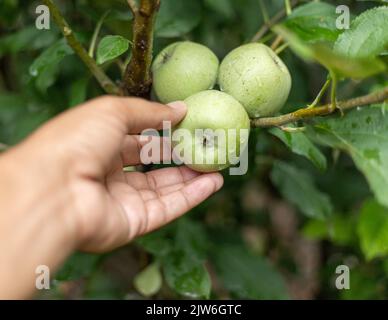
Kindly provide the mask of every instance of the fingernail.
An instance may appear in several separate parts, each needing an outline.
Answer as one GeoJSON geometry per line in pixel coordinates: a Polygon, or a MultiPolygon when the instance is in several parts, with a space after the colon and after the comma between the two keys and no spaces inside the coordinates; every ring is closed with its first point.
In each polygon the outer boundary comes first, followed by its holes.
{"type": "Polygon", "coordinates": [[[217,191],[221,189],[224,183],[224,181],[222,175],[218,173],[215,173],[215,180],[214,178],[216,185],[216,189],[217,191]]]}
{"type": "Polygon", "coordinates": [[[170,106],[172,108],[180,111],[183,110],[186,112],[187,111],[187,107],[185,103],[182,101],[178,101],[170,103],[167,105],[170,106]]]}

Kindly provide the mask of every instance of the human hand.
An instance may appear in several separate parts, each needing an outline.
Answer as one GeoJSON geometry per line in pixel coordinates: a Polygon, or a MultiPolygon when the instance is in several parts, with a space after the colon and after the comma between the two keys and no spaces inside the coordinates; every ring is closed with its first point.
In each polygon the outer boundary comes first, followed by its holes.
{"type": "Polygon", "coordinates": [[[52,191],[68,192],[69,196],[65,204],[67,213],[74,228],[75,243],[78,248],[89,251],[106,251],[122,245],[139,236],[167,224],[200,203],[220,188],[224,182],[219,173],[199,174],[185,167],[166,168],[145,173],[135,172],[124,172],[122,167],[140,164],[141,142],[138,135],[145,128],[161,129],[163,120],[170,120],[174,126],[186,115],[186,106],[182,103],[177,103],[167,106],[139,99],[129,98],[103,97],[92,101],[61,115],[48,123],[29,138],[21,147],[24,153],[34,155],[32,162],[45,160],[46,165],[54,165],[59,177],[52,191]]]}

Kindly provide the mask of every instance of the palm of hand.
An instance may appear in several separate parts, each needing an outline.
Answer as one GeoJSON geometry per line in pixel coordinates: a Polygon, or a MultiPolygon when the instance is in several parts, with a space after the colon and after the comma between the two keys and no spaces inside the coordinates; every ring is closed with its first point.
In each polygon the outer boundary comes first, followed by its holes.
{"type": "Polygon", "coordinates": [[[105,183],[88,180],[86,186],[88,190],[86,194],[95,196],[90,197],[90,206],[84,206],[83,234],[85,235],[82,249],[89,251],[105,251],[124,244],[133,239],[165,225],[183,214],[207,198],[222,186],[222,178],[218,173],[208,174],[197,173],[186,167],[165,168],[145,173],[137,172],[124,172],[121,158],[112,172],[106,176],[105,183]]]}

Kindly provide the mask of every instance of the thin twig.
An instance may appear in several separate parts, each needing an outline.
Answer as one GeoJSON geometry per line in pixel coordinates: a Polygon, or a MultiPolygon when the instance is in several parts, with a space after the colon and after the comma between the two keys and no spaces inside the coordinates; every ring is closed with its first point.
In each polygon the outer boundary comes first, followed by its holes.
{"type": "Polygon", "coordinates": [[[276,50],[282,42],[283,41],[283,37],[280,35],[278,35],[275,39],[271,45],[271,49],[275,51],[276,51],[276,50]]]}
{"type": "Polygon", "coordinates": [[[325,94],[331,82],[331,78],[328,78],[318,94],[314,100],[307,108],[312,108],[316,107],[321,100],[325,94]]]}
{"type": "Polygon", "coordinates": [[[138,9],[137,4],[135,0],[127,0],[128,4],[133,15],[135,16],[136,12],[137,14],[138,9]]]}
{"type": "Polygon", "coordinates": [[[275,53],[278,55],[282,52],[289,47],[289,43],[284,43],[274,51],[276,52],[275,53]]]}
{"type": "Polygon", "coordinates": [[[285,0],[285,4],[286,12],[287,16],[291,14],[292,12],[292,7],[290,1],[291,0],[285,0]]]}
{"type": "Polygon", "coordinates": [[[268,12],[266,6],[264,2],[264,0],[259,0],[259,3],[263,18],[263,19],[266,24],[269,20],[269,17],[268,12]]]}
{"type": "Polygon", "coordinates": [[[291,127],[281,126],[278,128],[282,130],[282,131],[291,133],[302,132],[306,131],[306,127],[291,127]]]}
{"type": "Polygon", "coordinates": [[[327,104],[319,107],[311,108],[303,108],[291,113],[275,117],[259,118],[251,120],[251,127],[280,127],[286,124],[315,117],[328,115],[332,114],[338,110],[346,111],[347,110],[358,107],[367,106],[372,104],[384,102],[388,99],[388,86],[383,89],[383,90],[359,97],[337,103],[337,109],[333,109],[332,104],[327,104]]]}
{"type": "Polygon", "coordinates": [[[100,32],[102,25],[104,21],[110,12],[110,10],[109,10],[103,14],[103,15],[99,20],[97,24],[94,32],[92,38],[89,49],[88,53],[90,57],[94,58],[94,54],[98,36],[100,32]]]}
{"type": "Polygon", "coordinates": [[[68,44],[84,63],[97,80],[101,86],[107,93],[115,95],[120,95],[122,94],[121,90],[105,73],[96,63],[94,59],[90,57],[88,53],[85,49],[77,39],[73,31],[69,25],[61,14],[59,10],[52,0],[42,0],[49,9],[52,15],[54,20],[60,29],[66,40],[68,44]]]}
{"type": "Polygon", "coordinates": [[[135,13],[133,25],[133,43],[131,59],[126,68],[123,81],[123,88],[126,95],[148,98],[150,94],[152,81],[151,74],[151,69],[153,45],[154,21],[160,5],[160,0],[141,0],[140,7],[135,13]]]}
{"type": "Polygon", "coordinates": [[[330,72],[331,81],[331,85],[330,102],[331,102],[330,107],[331,108],[330,110],[331,112],[335,111],[338,107],[342,114],[343,113],[343,109],[337,103],[337,90],[338,82],[336,74],[334,72],[330,72]]]}
{"type": "MultiPolygon", "coordinates": [[[[258,42],[272,27],[287,15],[286,9],[282,9],[267,22],[265,22],[261,28],[259,30],[253,37],[250,42],[258,42]]],[[[299,0],[295,0],[291,1],[291,7],[295,7],[298,4],[299,0]]]]}

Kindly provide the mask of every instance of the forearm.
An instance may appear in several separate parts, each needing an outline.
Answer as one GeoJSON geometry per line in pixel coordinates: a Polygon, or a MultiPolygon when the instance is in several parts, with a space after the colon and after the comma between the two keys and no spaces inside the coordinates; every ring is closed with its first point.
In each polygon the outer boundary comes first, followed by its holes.
{"type": "Polygon", "coordinates": [[[49,268],[51,276],[62,261],[69,255],[76,245],[74,228],[71,213],[66,206],[70,201],[71,195],[61,180],[60,175],[55,174],[55,169],[52,164],[45,164],[43,157],[37,161],[30,152],[35,148],[27,146],[20,147],[0,156],[0,291],[0,298],[25,298],[34,293],[37,275],[35,271],[38,266],[44,265],[49,268]]]}

